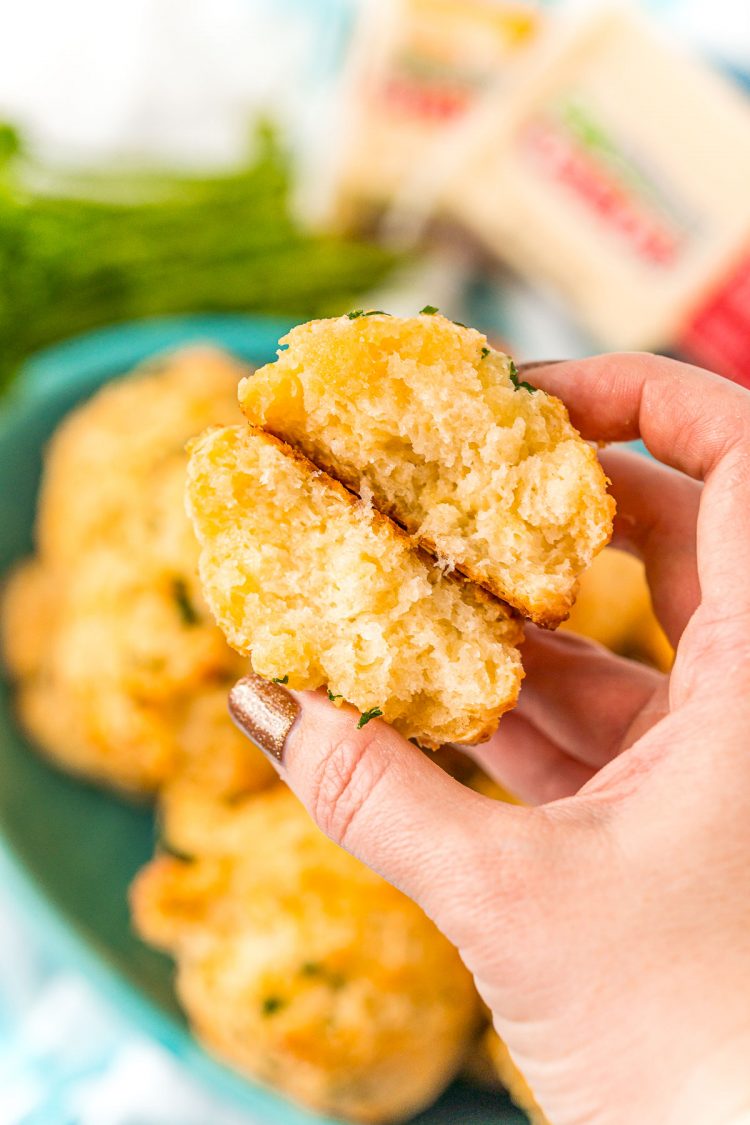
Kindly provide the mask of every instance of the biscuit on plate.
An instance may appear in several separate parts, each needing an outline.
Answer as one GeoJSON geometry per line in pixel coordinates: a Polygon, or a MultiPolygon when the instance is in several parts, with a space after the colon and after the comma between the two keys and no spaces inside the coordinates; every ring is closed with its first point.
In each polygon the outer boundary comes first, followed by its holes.
{"type": "Polygon", "coordinates": [[[222,804],[193,789],[190,799],[166,795],[163,826],[167,844],[186,858],[161,854],[136,878],[131,899],[136,929],[146,940],[172,954],[177,962],[177,991],[197,1035],[208,1048],[243,1072],[317,1111],[357,1122],[403,1121],[431,1103],[456,1075],[479,1018],[479,1004],[473,983],[457,952],[413,902],[326,838],[292,794],[280,785],[262,794],[222,804]]]}
{"type": "Polygon", "coordinates": [[[37,518],[37,554],[13,572],[4,590],[1,619],[3,657],[15,684],[17,710],[24,728],[46,755],[70,771],[133,795],[149,795],[180,772],[213,790],[239,792],[261,787],[275,776],[267,761],[234,727],[225,711],[228,687],[246,670],[246,662],[230,649],[209,614],[197,577],[198,546],[184,510],[186,463],[185,442],[210,424],[242,418],[236,404],[236,385],[245,368],[213,349],[197,348],[168,355],[104,387],[62,420],[46,454],[37,518]]]}

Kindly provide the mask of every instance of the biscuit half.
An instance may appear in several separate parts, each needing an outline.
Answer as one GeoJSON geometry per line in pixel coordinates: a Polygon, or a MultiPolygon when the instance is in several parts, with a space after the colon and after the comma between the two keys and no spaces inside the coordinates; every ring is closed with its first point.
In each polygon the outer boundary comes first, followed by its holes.
{"type": "Polygon", "coordinates": [[[403,526],[423,546],[543,626],[553,627],[566,617],[575,598],[579,577],[611,536],[614,504],[593,448],[575,431],[563,403],[520,380],[509,357],[490,348],[484,335],[433,313],[404,319],[379,314],[351,315],[299,325],[283,338],[278,360],[241,381],[239,403],[250,422],[285,440],[403,526]]]}
{"type": "Polygon", "coordinates": [[[515,704],[523,672],[517,646],[522,636],[521,626],[508,608],[484,590],[437,567],[397,526],[277,439],[255,428],[243,426],[210,430],[192,444],[186,501],[201,546],[200,575],[208,604],[233,648],[250,655],[255,672],[298,689],[326,688],[364,713],[378,712],[404,735],[432,747],[448,742],[473,743],[490,737],[501,714],[515,704]]]}

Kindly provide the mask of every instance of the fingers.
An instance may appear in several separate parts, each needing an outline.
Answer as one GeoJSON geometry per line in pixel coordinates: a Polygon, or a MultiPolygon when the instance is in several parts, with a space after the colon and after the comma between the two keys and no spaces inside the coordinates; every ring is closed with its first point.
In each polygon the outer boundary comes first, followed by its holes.
{"type": "Polygon", "coordinates": [[[568,408],[573,422],[587,439],[601,441],[627,441],[641,438],[655,458],[697,479],[705,479],[735,442],[750,435],[750,392],[718,376],[693,366],[646,353],[615,353],[581,360],[562,362],[534,368],[534,382],[544,390],[561,398],[568,408]]]}
{"type": "Polygon", "coordinates": [[[612,492],[617,502],[615,522],[614,544],[631,551],[644,561],[655,611],[672,645],[676,646],[688,621],[701,601],[696,552],[697,521],[703,486],[682,474],[632,452],[612,449],[603,451],[601,461],[612,483],[612,492]]]}
{"type": "Polygon", "coordinates": [[[705,484],[698,520],[697,537],[697,559],[703,606],[718,623],[730,622],[747,632],[746,620],[750,612],[750,583],[747,578],[748,562],[750,555],[750,443],[742,442],[728,453],[705,484]]]}
{"type": "Polygon", "coordinates": [[[502,718],[498,731],[488,742],[465,750],[482,769],[527,803],[539,805],[574,795],[600,769],[662,717],[667,705],[654,706],[654,702],[665,698],[666,678],[655,670],[615,656],[600,646],[568,633],[551,634],[529,625],[524,646],[525,678],[516,710],[502,718]]]}
{"type": "Polygon", "coordinates": [[[745,579],[746,560],[750,554],[750,392],[709,372],[662,357],[637,353],[608,355],[533,368],[534,383],[559,397],[567,404],[573,421],[587,438],[606,441],[625,441],[640,437],[657,460],[705,483],[698,524],[697,557],[702,597],[716,608],[716,613],[750,613],[750,584],[745,579]]]}
{"type": "Polygon", "coordinates": [[[528,720],[516,712],[511,712],[503,717],[498,731],[489,742],[464,748],[466,753],[490,776],[527,804],[540,805],[574,795],[593,777],[595,771],[566,754],[528,720]]]}
{"type": "MultiPolygon", "coordinates": [[[[614,655],[599,645],[568,633],[551,633],[529,626],[523,648],[523,658],[526,674],[515,713],[529,722],[560,751],[586,766],[597,770],[619,753],[636,717],[648,704],[665,679],[662,674],[645,666],[614,655]]],[[[496,737],[488,743],[509,741],[502,722],[496,737]]]]}
{"type": "Polygon", "coordinates": [[[458,940],[461,918],[469,909],[467,899],[478,894],[478,884],[490,850],[495,891],[502,896],[502,872],[504,857],[509,867],[532,862],[540,853],[542,836],[526,822],[530,811],[501,805],[469,790],[440,769],[429,757],[383,722],[375,719],[358,731],[357,713],[348,707],[336,708],[317,692],[294,693],[301,710],[284,746],[282,775],[326,834],[417,901],[454,940],[458,940]]]}

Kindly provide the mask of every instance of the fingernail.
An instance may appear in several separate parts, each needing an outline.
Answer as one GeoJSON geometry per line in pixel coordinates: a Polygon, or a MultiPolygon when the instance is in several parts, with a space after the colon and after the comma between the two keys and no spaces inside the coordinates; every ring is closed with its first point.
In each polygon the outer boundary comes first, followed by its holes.
{"type": "Polygon", "coordinates": [[[285,688],[251,672],[238,681],[230,691],[228,702],[230,715],[237,726],[272,762],[277,767],[282,763],[286,740],[300,712],[300,707],[293,697],[285,688]]]}

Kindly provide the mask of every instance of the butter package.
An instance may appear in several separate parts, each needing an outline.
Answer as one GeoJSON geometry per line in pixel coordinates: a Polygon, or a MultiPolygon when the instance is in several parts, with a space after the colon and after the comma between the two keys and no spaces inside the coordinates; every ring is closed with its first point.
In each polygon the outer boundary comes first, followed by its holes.
{"type": "Polygon", "coordinates": [[[361,225],[399,196],[400,192],[419,179],[420,169],[429,165],[442,141],[457,129],[491,88],[503,88],[516,62],[540,30],[542,20],[537,4],[529,0],[373,0],[364,10],[352,50],[342,96],[345,111],[335,175],[335,210],[339,223],[346,226],[361,225]]]}
{"type": "Polygon", "coordinates": [[[699,60],[683,56],[628,12],[612,11],[596,15],[564,36],[558,28],[537,45],[523,83],[502,100],[489,97],[467,126],[468,138],[444,194],[444,206],[496,254],[537,283],[550,285],[562,295],[571,311],[605,349],[670,349],[750,386],[750,100],[699,60]]]}

